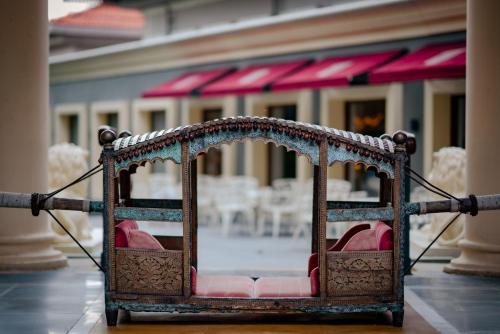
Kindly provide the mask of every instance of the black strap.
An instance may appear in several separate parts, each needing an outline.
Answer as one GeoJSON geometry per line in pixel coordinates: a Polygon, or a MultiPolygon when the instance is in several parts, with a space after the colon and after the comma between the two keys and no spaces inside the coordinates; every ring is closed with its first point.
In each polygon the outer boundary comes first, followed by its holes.
{"type": "Polygon", "coordinates": [[[471,216],[475,216],[477,215],[479,210],[478,207],[478,203],[477,198],[474,194],[470,194],[469,196],[470,202],[470,214],[471,216]]]}
{"type": "Polygon", "coordinates": [[[46,199],[44,194],[34,193],[32,193],[31,196],[31,212],[33,216],[38,216],[40,212],[40,210],[42,210],[46,199]]]}

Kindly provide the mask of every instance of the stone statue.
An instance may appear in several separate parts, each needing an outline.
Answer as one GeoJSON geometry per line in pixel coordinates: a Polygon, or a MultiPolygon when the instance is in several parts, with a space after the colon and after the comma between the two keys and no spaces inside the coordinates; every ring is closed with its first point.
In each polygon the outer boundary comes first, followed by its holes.
{"type": "MultiPolygon", "coordinates": [[[[433,164],[428,179],[431,183],[457,197],[465,197],[465,175],[466,157],[464,149],[456,147],[447,147],[441,149],[433,154],[433,164]]],[[[464,232],[465,214],[457,219],[437,241],[438,245],[457,247],[458,242],[463,236],[464,232]]],[[[434,238],[448,223],[457,213],[439,213],[430,215],[430,224],[427,226],[429,239],[434,238]]],[[[429,192],[430,198],[434,200],[442,199],[442,197],[429,192]]]]}
{"type": "MultiPolygon", "coordinates": [[[[427,178],[429,182],[457,197],[465,197],[465,169],[466,163],[465,150],[457,147],[445,147],[434,153],[432,169],[427,178]]],[[[418,253],[426,247],[429,242],[437,236],[457,213],[438,213],[429,215],[417,216],[412,217],[411,245],[418,253]]],[[[451,258],[459,255],[458,241],[463,238],[464,230],[465,216],[463,215],[457,219],[437,241],[431,249],[427,252],[426,256],[432,258],[451,258]]],[[[416,187],[412,193],[411,201],[422,201],[443,200],[444,198],[429,191],[421,187],[416,187]]]]}
{"type": "MultiPolygon", "coordinates": [[[[70,143],[61,143],[53,146],[49,148],[48,163],[49,161],[49,191],[54,191],[66,185],[80,176],[88,170],[88,162],[87,164],[88,151],[70,143]]],[[[52,213],[76,239],[90,251],[95,251],[96,243],[92,238],[88,214],[76,211],[71,211],[57,210],[52,213]]],[[[52,230],[55,232],[55,247],[67,253],[81,253],[80,249],[74,242],[55,221],[51,221],[52,230]]],[[[88,180],[85,180],[64,190],[56,195],[57,197],[81,199],[87,197],[88,180]]]]}

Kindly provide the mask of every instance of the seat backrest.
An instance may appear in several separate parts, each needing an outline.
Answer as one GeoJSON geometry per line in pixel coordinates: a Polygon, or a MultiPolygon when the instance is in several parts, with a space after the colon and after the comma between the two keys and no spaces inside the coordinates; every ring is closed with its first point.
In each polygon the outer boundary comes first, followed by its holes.
{"type": "Polygon", "coordinates": [[[352,238],[348,240],[344,247],[343,246],[342,251],[374,251],[378,250],[378,246],[374,229],[366,229],[368,230],[363,230],[356,233],[352,238]]]}
{"type": "Polygon", "coordinates": [[[360,231],[370,229],[370,224],[364,223],[362,224],[358,224],[351,227],[347,230],[335,244],[328,249],[328,251],[341,251],[346,244],[354,235],[360,231]]]}
{"type": "Polygon", "coordinates": [[[378,222],[375,226],[375,234],[377,242],[378,248],[378,250],[392,250],[393,248],[393,231],[391,227],[390,227],[386,224],[382,222],[378,222]]]}
{"type": "Polygon", "coordinates": [[[164,250],[164,248],[156,238],[147,232],[138,230],[132,230],[129,232],[129,236],[128,247],[130,248],[145,249],[160,250],[164,250]]]}
{"type": "Polygon", "coordinates": [[[377,222],[372,229],[364,230],[359,231],[350,238],[342,249],[342,251],[360,251],[393,250],[393,232],[391,227],[386,224],[382,222],[377,222]]]}
{"type": "Polygon", "coordinates": [[[115,247],[128,247],[129,245],[129,235],[131,230],[136,230],[138,229],[138,225],[136,221],[130,220],[125,220],[115,226],[115,247]]]}

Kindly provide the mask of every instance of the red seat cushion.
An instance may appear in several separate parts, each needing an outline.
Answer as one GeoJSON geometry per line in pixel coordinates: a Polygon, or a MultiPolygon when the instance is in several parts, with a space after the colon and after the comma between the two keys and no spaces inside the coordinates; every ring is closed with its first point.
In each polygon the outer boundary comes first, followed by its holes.
{"type": "Polygon", "coordinates": [[[350,239],[342,249],[342,251],[374,251],[378,250],[378,247],[374,229],[370,229],[368,230],[364,230],[357,233],[350,239]]]}
{"type": "Polygon", "coordinates": [[[196,275],[192,281],[192,284],[195,284],[195,290],[192,289],[193,294],[204,297],[229,297],[248,298],[252,298],[254,294],[254,280],[245,276],[221,275],[196,275]]]}
{"type": "Polygon", "coordinates": [[[289,297],[312,297],[311,278],[307,277],[260,277],[255,283],[255,298],[273,298],[280,297],[284,298],[289,297]]]}
{"type": "Polygon", "coordinates": [[[382,222],[378,222],[375,227],[375,235],[377,240],[378,250],[392,250],[393,248],[393,231],[391,227],[390,227],[386,224],[382,222]]]}
{"type": "Polygon", "coordinates": [[[125,220],[115,226],[115,247],[128,247],[129,236],[129,232],[132,230],[137,230],[138,228],[137,222],[132,220],[125,220]]]}
{"type": "MultiPolygon", "coordinates": [[[[348,229],[335,244],[328,249],[328,251],[341,251],[345,245],[351,238],[354,235],[360,231],[365,230],[370,228],[370,224],[365,223],[361,223],[353,226],[348,229]]],[[[308,271],[309,275],[314,268],[318,267],[318,253],[313,253],[309,258],[308,267],[308,271]]]]}
{"type": "Polygon", "coordinates": [[[148,233],[144,231],[136,230],[130,230],[129,233],[128,247],[130,248],[145,249],[164,250],[164,248],[155,237],[148,233]]]}

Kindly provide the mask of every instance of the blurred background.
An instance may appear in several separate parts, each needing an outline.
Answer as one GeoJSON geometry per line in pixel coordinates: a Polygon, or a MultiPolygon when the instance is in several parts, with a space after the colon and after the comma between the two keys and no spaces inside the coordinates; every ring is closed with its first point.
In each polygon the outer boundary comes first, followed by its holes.
{"type": "MultiPolygon", "coordinates": [[[[339,0],[275,0],[235,1],[223,0],[71,1],[49,0],[50,66],[50,140],[52,144],[72,143],[88,151],[88,163],[94,166],[100,153],[96,132],[97,127],[105,124],[137,134],[230,116],[267,116],[317,124],[377,137],[401,129],[414,133],[419,144],[411,162],[414,169],[427,176],[431,172],[434,152],[448,146],[465,148],[465,1],[339,0]]],[[[308,253],[312,204],[312,164],[284,148],[260,142],[245,142],[210,150],[198,160],[199,186],[198,202],[203,243],[203,233],[255,240],[267,236],[295,239],[304,262],[308,253]]],[[[361,165],[338,163],[329,168],[329,200],[377,200],[380,185],[374,173],[361,165]]],[[[142,167],[133,177],[133,197],[171,198],[180,197],[180,170],[172,161],[142,167]]],[[[429,219],[421,217],[412,222],[418,251],[435,233],[429,230],[429,219]]],[[[88,188],[88,196],[97,199],[102,197],[102,180],[94,176],[88,188]]],[[[348,226],[340,223],[329,227],[329,234],[337,238],[348,226]]],[[[444,253],[437,256],[441,259],[457,255],[456,239],[444,253]]],[[[424,199],[431,196],[418,187],[414,197],[424,199]]]]}

